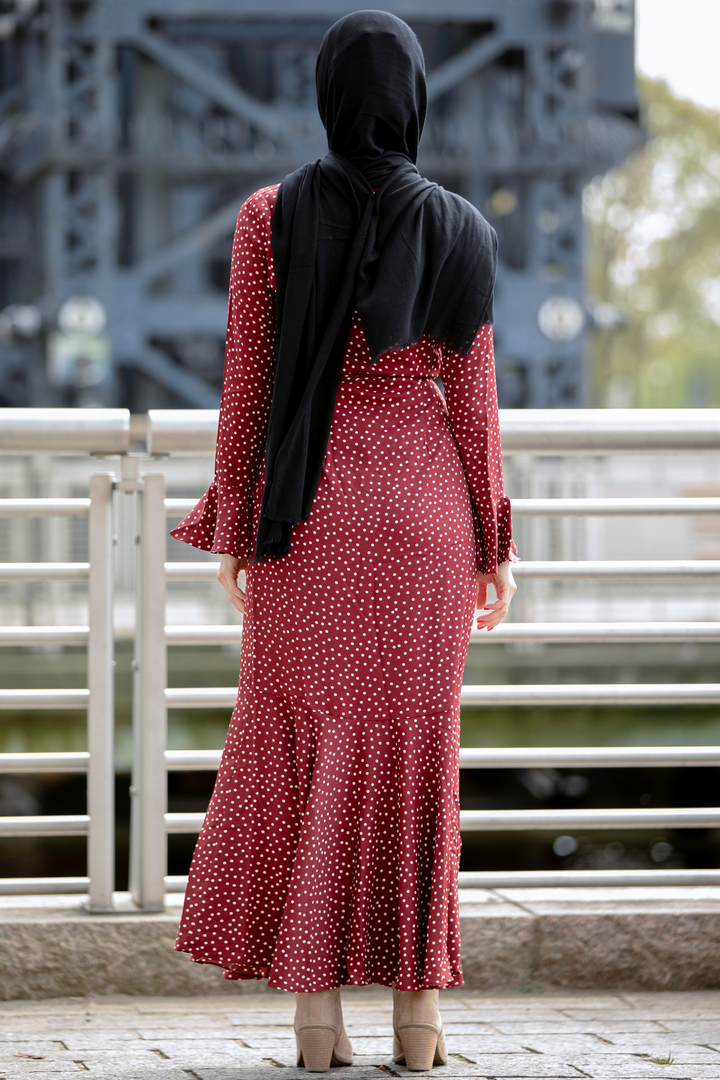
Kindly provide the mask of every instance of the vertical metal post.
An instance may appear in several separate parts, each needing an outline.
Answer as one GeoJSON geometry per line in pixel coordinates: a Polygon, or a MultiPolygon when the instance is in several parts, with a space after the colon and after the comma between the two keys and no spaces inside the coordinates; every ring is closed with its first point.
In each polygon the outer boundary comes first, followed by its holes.
{"type": "Polygon", "coordinates": [[[164,815],[167,807],[167,782],[164,755],[166,746],[167,714],[165,696],[167,681],[167,660],[165,636],[165,563],[166,553],[165,474],[144,474],[137,496],[137,525],[136,626],[133,699],[133,762],[131,796],[131,840],[130,887],[134,903],[146,911],[163,910],[167,849],[164,815]]]}
{"type": "Polygon", "coordinates": [[[114,835],[114,703],[113,572],[113,516],[112,509],[114,478],[112,474],[99,473],[90,476],[89,489],[91,504],[89,514],[89,623],[90,631],[87,662],[88,670],[89,704],[87,722],[90,760],[87,781],[88,813],[90,817],[87,854],[90,883],[88,909],[96,912],[112,910],[115,852],[114,835]]]}

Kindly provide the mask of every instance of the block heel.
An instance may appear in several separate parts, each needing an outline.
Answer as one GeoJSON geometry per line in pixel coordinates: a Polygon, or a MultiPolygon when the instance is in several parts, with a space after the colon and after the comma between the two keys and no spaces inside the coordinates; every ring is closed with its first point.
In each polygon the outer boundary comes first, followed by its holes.
{"type": "Polygon", "coordinates": [[[426,1024],[407,1024],[399,1028],[396,1033],[401,1047],[401,1055],[408,1070],[413,1071],[429,1071],[434,1065],[443,1063],[438,1058],[438,1031],[434,1025],[426,1024]]]}
{"type": "Polygon", "coordinates": [[[334,1026],[322,1025],[306,1025],[296,1031],[296,1037],[298,1056],[297,1065],[311,1072],[326,1072],[330,1067],[338,1034],[334,1026]]]}

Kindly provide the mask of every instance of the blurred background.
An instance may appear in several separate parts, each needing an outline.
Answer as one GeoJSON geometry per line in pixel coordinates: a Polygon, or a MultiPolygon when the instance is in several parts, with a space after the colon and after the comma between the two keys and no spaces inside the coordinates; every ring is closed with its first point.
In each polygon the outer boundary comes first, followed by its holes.
{"type": "MultiPolygon", "coordinates": [[[[239,206],[251,192],[325,152],[324,134],[315,107],[314,68],[318,45],[330,23],[354,5],[319,0],[0,0],[0,407],[127,407],[140,442],[148,408],[214,408],[219,405],[232,233],[239,206]]],[[[426,54],[430,107],[418,165],[424,174],[475,202],[498,232],[500,247],[495,329],[499,399],[502,408],[672,408],[720,406],[720,82],[717,78],[720,3],[709,0],[405,0],[386,4],[414,26],[426,54]]],[[[720,743],[720,711],[715,707],[466,710],[462,741],[469,746],[720,743]]],[[[494,645],[488,642],[470,647],[466,682],[716,682],[716,645],[494,645]]],[[[568,775],[560,770],[463,772],[463,807],[713,805],[718,787],[715,769],[627,769],[568,775]]],[[[712,829],[617,836],[467,835],[462,868],[719,866],[720,838],[712,829]]],[[[701,457],[511,458],[505,467],[510,498],[720,494],[716,460],[701,457]]],[[[720,559],[720,519],[702,518],[534,520],[517,523],[518,545],[525,559],[720,559]]],[[[720,601],[701,579],[695,584],[531,582],[514,603],[516,621],[720,619],[720,601]]],[[[118,501],[117,636],[118,888],[126,884],[133,616],[132,512],[122,494],[118,501]]],[[[81,585],[0,584],[0,618],[11,625],[82,624],[87,601],[81,585]]],[[[2,560],[86,559],[88,545],[84,521],[0,521],[2,560]]],[[[1,496],[85,495],[92,462],[39,456],[2,460],[1,496]]],[[[81,713],[0,713],[0,751],[85,749],[85,722],[81,713]]],[[[4,685],[86,686],[84,651],[48,647],[0,652],[4,685]]],[[[0,813],[83,813],[84,777],[0,777],[0,813]]],[[[84,874],[84,840],[71,838],[0,840],[3,874],[84,874]]],[[[236,648],[171,650],[171,685],[231,685],[238,675],[236,648]]],[[[225,622],[233,617],[219,588],[177,583],[169,594],[168,623],[225,622]]],[[[170,747],[218,748],[227,726],[225,713],[171,713],[170,747]]],[[[212,477],[212,460],[185,458],[164,462],[170,496],[198,498],[212,477]]],[[[213,781],[211,773],[171,774],[170,810],[204,810],[213,781]]],[[[186,873],[194,837],[170,836],[170,874],[186,873]]],[[[205,556],[170,540],[169,560],[205,556]]]]}

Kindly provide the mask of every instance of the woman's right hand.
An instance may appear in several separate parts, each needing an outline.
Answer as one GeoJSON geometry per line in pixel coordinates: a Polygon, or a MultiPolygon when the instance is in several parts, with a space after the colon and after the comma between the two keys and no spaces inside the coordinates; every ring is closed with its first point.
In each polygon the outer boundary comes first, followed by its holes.
{"type": "Polygon", "coordinates": [[[248,558],[237,558],[224,552],[221,556],[220,567],[217,574],[217,579],[227,593],[229,601],[239,612],[243,613],[245,605],[245,594],[238,584],[239,573],[246,569],[249,562],[248,558]]]}
{"type": "Polygon", "coordinates": [[[510,603],[517,587],[512,572],[512,564],[509,560],[498,565],[497,573],[491,574],[478,574],[477,608],[481,610],[477,619],[477,628],[490,630],[501,622],[507,615],[510,603]],[[487,588],[489,584],[494,587],[497,599],[494,604],[487,604],[487,588]]]}

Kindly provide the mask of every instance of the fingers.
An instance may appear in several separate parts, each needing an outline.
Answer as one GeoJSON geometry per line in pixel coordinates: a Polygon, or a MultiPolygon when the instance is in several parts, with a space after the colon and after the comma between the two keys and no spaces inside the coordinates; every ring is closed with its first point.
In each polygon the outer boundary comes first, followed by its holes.
{"type": "MultiPolygon", "coordinates": [[[[502,572],[492,575],[487,575],[490,579],[495,591],[497,599],[491,604],[478,602],[478,607],[482,608],[482,612],[477,618],[477,628],[491,630],[496,626],[507,616],[511,600],[516,590],[516,586],[508,567],[502,567],[502,572]]],[[[478,595],[482,586],[479,584],[478,595]]]]}
{"type": "Polygon", "coordinates": [[[245,594],[238,584],[239,571],[246,568],[248,560],[236,558],[228,554],[223,554],[217,576],[218,581],[226,591],[229,601],[239,612],[243,613],[245,606],[245,594]]]}
{"type": "Polygon", "coordinates": [[[217,579],[225,590],[231,604],[240,612],[244,612],[245,604],[245,594],[243,590],[239,588],[236,579],[229,575],[218,572],[217,579]]]}
{"type": "Polygon", "coordinates": [[[481,609],[484,607],[487,601],[487,584],[483,582],[479,582],[478,587],[476,604],[476,608],[481,609]]]}
{"type": "Polygon", "coordinates": [[[484,610],[488,613],[478,617],[477,625],[479,629],[485,629],[490,630],[499,624],[505,617],[508,611],[507,605],[493,605],[484,610]]]}

